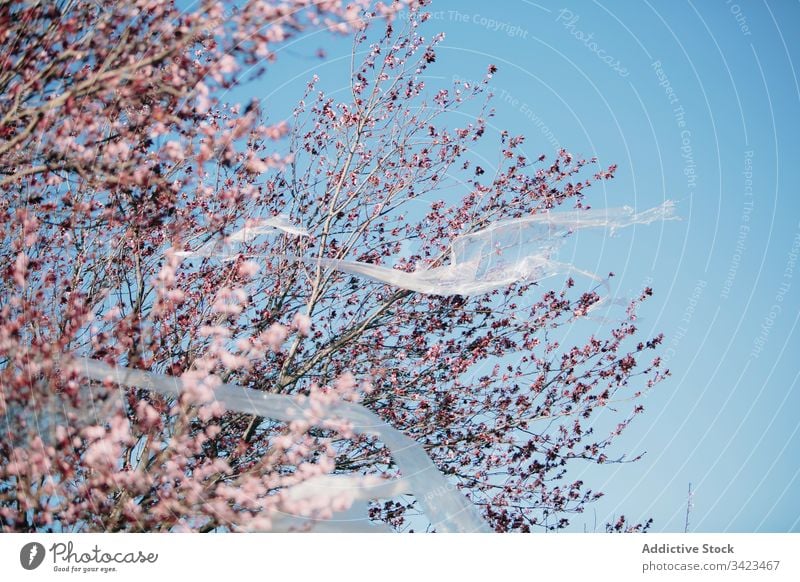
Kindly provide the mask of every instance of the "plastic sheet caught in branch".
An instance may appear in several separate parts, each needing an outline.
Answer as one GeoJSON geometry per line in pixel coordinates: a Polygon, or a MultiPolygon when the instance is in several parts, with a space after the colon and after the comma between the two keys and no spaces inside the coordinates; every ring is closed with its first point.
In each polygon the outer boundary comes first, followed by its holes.
{"type": "MultiPolygon", "coordinates": [[[[489,532],[489,527],[476,510],[461,494],[456,487],[441,474],[420,444],[394,428],[364,407],[353,403],[341,402],[329,408],[329,418],[350,421],[355,432],[376,436],[390,450],[403,476],[402,483],[377,487],[375,483],[352,493],[353,500],[360,500],[371,488],[376,496],[404,490],[414,494],[421,508],[436,529],[443,532],[489,532]]],[[[309,404],[286,395],[268,393],[230,384],[222,384],[214,388],[214,399],[222,403],[227,410],[288,422],[305,419],[309,404]]],[[[185,388],[180,377],[163,375],[122,367],[112,367],[102,361],[86,358],[78,358],[73,362],[77,371],[90,380],[103,381],[110,378],[119,385],[148,390],[170,397],[178,397],[185,388]]]]}
{"type": "Polygon", "coordinates": [[[234,258],[239,254],[238,245],[243,243],[250,242],[258,236],[280,232],[296,236],[308,236],[308,231],[291,223],[288,216],[281,214],[271,218],[248,220],[244,227],[234,232],[222,240],[214,240],[206,242],[194,251],[179,251],[174,254],[182,258],[202,257],[207,258],[213,257],[228,260],[234,258]]]}
{"type": "Polygon", "coordinates": [[[324,266],[416,292],[439,295],[476,295],[500,289],[518,281],[537,281],[554,275],[578,273],[598,281],[603,280],[595,274],[582,270],[571,264],[558,262],[551,258],[569,234],[577,230],[591,228],[604,228],[615,234],[618,229],[637,224],[647,224],[657,221],[677,219],[673,202],[667,201],[659,206],[637,214],[630,208],[549,212],[522,218],[500,221],[476,232],[456,237],[452,243],[448,265],[419,270],[410,273],[382,266],[348,260],[295,258],[309,264],[320,263],[324,266]]]}

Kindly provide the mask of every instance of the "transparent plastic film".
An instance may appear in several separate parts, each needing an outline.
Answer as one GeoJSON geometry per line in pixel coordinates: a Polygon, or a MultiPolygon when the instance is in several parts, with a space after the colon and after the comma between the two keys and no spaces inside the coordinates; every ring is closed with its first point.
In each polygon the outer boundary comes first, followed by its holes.
{"type": "MultiPolygon", "coordinates": [[[[441,474],[420,444],[392,427],[366,408],[357,404],[342,402],[330,407],[329,418],[350,421],[355,432],[375,436],[389,448],[403,477],[401,484],[390,482],[382,485],[374,482],[359,482],[353,497],[354,503],[366,495],[382,496],[388,493],[401,491],[413,494],[433,526],[441,532],[486,532],[491,530],[475,509],[449,480],[441,474]]],[[[214,389],[214,398],[223,404],[227,410],[264,417],[286,422],[303,419],[310,404],[294,397],[254,390],[231,384],[221,384],[214,389]]],[[[74,364],[77,371],[90,380],[101,381],[109,379],[122,386],[145,389],[170,397],[178,397],[184,389],[182,380],[178,377],[152,373],[119,366],[113,367],[101,361],[87,358],[75,358],[74,364]]]]}
{"type": "Polygon", "coordinates": [[[217,258],[223,260],[232,260],[241,253],[238,245],[249,242],[260,236],[274,234],[280,232],[294,236],[308,236],[308,232],[303,228],[294,225],[286,215],[280,214],[266,219],[253,219],[246,221],[244,226],[221,240],[212,240],[205,243],[193,251],[177,251],[175,255],[182,258],[192,258],[196,257],[209,258],[217,258]]]}
{"type": "Polygon", "coordinates": [[[400,288],[427,294],[444,295],[477,295],[503,288],[518,281],[537,281],[557,275],[579,274],[600,282],[604,281],[599,276],[569,263],[559,262],[551,258],[570,234],[579,229],[600,228],[609,230],[612,235],[619,229],[634,225],[676,219],[674,203],[667,201],[660,206],[638,213],[627,207],[614,209],[582,210],[544,213],[522,218],[498,222],[476,232],[456,237],[451,244],[450,265],[405,272],[388,267],[347,260],[295,258],[309,264],[320,263],[324,266],[384,283],[400,288]]]}

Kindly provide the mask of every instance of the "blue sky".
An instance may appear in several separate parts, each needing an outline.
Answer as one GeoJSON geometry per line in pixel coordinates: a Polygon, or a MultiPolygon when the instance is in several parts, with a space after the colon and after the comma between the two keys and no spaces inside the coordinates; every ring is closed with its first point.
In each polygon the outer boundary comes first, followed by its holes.
{"type": "MultiPolygon", "coordinates": [[[[570,260],[595,272],[615,271],[613,292],[630,297],[647,284],[656,292],[641,313],[642,336],[665,332],[664,356],[673,375],[645,397],[646,411],[617,444],[618,453],[648,451],[639,463],[588,467],[573,471],[607,496],[572,523],[576,531],[598,527],[622,513],[635,521],[654,517],[654,531],[684,531],[688,483],[694,490],[689,531],[800,531],[800,403],[798,321],[800,313],[800,203],[796,187],[800,94],[794,63],[800,58],[797,33],[800,22],[799,2],[581,2],[565,0],[558,3],[515,0],[494,3],[434,0],[425,34],[447,33],[430,78],[430,86],[448,86],[453,78],[479,79],[490,63],[496,64],[493,132],[505,128],[528,135],[528,154],[550,153],[559,144],[577,155],[619,165],[616,179],[591,190],[588,200],[594,207],[630,205],[643,210],[669,199],[678,200],[682,221],[626,229],[615,238],[578,233],[570,260]]],[[[268,110],[287,114],[313,72],[319,75],[326,90],[344,89],[351,43],[313,32],[282,51],[267,77],[240,96],[262,98],[268,110]],[[310,57],[317,47],[324,47],[329,57],[323,61],[310,57]]],[[[577,343],[588,330],[578,326],[572,332],[577,343]]]]}

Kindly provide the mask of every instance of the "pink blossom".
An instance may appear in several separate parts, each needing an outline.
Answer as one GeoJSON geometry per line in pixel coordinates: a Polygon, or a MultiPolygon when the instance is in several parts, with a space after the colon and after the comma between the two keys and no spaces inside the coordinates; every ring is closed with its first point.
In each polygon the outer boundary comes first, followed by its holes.
{"type": "Polygon", "coordinates": [[[17,255],[14,265],[13,274],[14,282],[20,287],[25,288],[27,268],[29,263],[26,254],[22,252],[17,255]]]}
{"type": "Polygon", "coordinates": [[[164,147],[164,152],[167,157],[171,160],[176,162],[181,161],[185,158],[184,154],[183,149],[180,143],[176,141],[172,140],[167,142],[164,147]]]}
{"type": "Polygon", "coordinates": [[[254,261],[249,260],[241,263],[238,267],[238,269],[240,276],[247,278],[251,277],[257,273],[261,268],[259,264],[254,261]]]}
{"type": "Polygon", "coordinates": [[[235,58],[229,54],[225,54],[219,61],[219,71],[224,74],[229,74],[235,72],[238,68],[235,58]]]}
{"type": "Polygon", "coordinates": [[[310,334],[311,330],[312,323],[310,318],[305,314],[298,312],[293,316],[292,326],[302,335],[308,336],[310,334]]]}

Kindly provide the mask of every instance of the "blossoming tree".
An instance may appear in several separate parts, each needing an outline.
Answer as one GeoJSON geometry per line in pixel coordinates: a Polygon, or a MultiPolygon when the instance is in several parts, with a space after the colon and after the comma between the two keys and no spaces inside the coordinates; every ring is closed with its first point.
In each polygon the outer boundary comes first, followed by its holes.
{"type": "MultiPolygon", "coordinates": [[[[646,356],[662,339],[635,340],[635,307],[651,290],[647,289],[601,337],[590,336],[581,346],[561,345],[560,329],[587,316],[601,300],[601,286],[589,276],[551,269],[547,236],[509,246],[528,269],[495,285],[450,292],[418,283],[463,276],[461,259],[496,225],[544,216],[564,205],[585,213],[584,193],[592,182],[613,177],[614,168],[600,169],[561,150],[552,158],[526,155],[524,137],[506,132],[489,138],[491,65],[481,83],[430,90],[423,81],[441,38],[423,38],[425,15],[418,6],[293,2],[203,3],[184,13],[167,0],[143,0],[102,8],[90,1],[32,4],[17,0],[0,5],[0,222],[3,269],[0,282],[0,523],[5,531],[81,531],[270,530],[315,524],[352,504],[354,496],[321,493],[327,477],[371,479],[370,519],[397,529],[440,529],[423,515],[420,492],[380,484],[408,478],[386,431],[367,430],[331,410],[352,401],[416,447],[446,483],[496,532],[559,528],[601,494],[568,477],[573,463],[610,463],[609,447],[642,407],[635,397],[664,377],[658,358],[646,356]],[[258,101],[238,106],[222,105],[217,97],[274,58],[276,46],[305,28],[323,26],[355,37],[349,92],[345,98],[326,95],[315,77],[286,122],[267,123],[258,101]],[[281,418],[245,412],[214,396],[231,385],[297,402],[304,414],[281,418]],[[612,402],[618,402],[618,426],[607,433],[595,432],[593,417],[612,402]],[[474,144],[495,139],[499,162],[494,169],[477,165],[474,144]],[[80,361],[109,372],[119,365],[142,375],[128,383],[106,373],[87,374],[80,361]],[[174,393],[150,389],[169,377],[181,384],[174,393]],[[462,107],[472,114],[470,123],[450,114],[462,107]]],[[[469,277],[485,277],[497,264],[483,246],[469,277]]],[[[637,528],[622,520],[611,529],[637,528]]]]}

